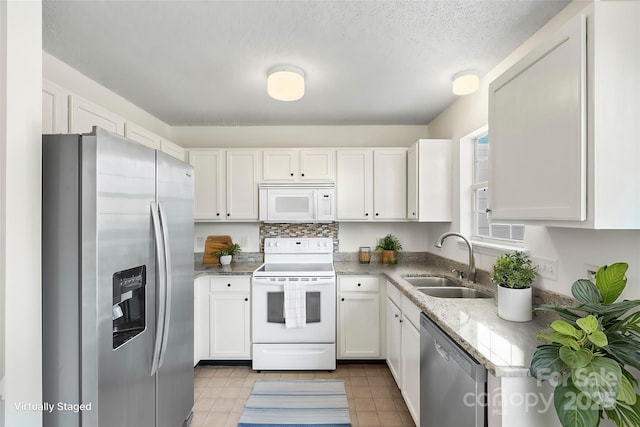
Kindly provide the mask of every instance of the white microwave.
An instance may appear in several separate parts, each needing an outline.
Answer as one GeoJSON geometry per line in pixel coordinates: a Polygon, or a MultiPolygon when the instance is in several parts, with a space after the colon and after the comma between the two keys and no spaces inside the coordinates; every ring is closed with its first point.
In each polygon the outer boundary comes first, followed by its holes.
{"type": "Polygon", "coordinates": [[[259,183],[259,219],[264,222],[281,223],[293,222],[302,223],[326,223],[335,221],[335,182],[322,182],[318,183],[259,183]]]}

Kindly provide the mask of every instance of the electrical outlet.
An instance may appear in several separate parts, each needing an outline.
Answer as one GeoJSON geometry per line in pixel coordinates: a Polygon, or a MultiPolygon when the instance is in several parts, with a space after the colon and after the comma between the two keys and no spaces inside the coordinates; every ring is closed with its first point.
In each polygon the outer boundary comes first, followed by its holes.
{"type": "Polygon", "coordinates": [[[595,283],[596,279],[596,274],[599,268],[598,266],[591,264],[585,264],[584,267],[584,272],[585,278],[595,283]]]}
{"type": "Polygon", "coordinates": [[[247,248],[248,244],[248,237],[246,236],[241,236],[241,242],[240,247],[244,249],[247,248]]]}
{"type": "Polygon", "coordinates": [[[199,248],[204,248],[205,242],[205,238],[201,236],[197,236],[199,237],[196,237],[196,246],[199,248]]]}
{"type": "Polygon", "coordinates": [[[538,273],[540,277],[554,281],[558,280],[558,273],[557,271],[558,267],[558,263],[556,259],[552,259],[541,257],[531,257],[533,264],[538,267],[538,273]]]}

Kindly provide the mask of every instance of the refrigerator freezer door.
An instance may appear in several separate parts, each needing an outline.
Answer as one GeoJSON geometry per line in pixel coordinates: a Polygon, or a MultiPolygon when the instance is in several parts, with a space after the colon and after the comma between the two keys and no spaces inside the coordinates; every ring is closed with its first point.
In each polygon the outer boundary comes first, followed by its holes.
{"type": "Polygon", "coordinates": [[[161,218],[169,248],[170,276],[167,281],[169,294],[167,298],[169,314],[166,318],[164,335],[163,350],[160,356],[161,361],[157,377],[157,427],[180,427],[189,418],[194,401],[193,340],[193,235],[193,172],[192,167],[161,152],[157,152],[157,200],[162,209],[161,218]]]}
{"type": "MultiPolygon", "coordinates": [[[[85,194],[83,212],[87,212],[86,218],[92,218],[90,210],[95,209],[96,213],[95,231],[88,230],[82,235],[89,240],[95,234],[96,256],[88,262],[95,264],[95,270],[83,272],[83,285],[88,285],[93,276],[98,284],[90,290],[98,295],[83,295],[83,307],[88,307],[97,300],[97,330],[83,329],[83,338],[91,347],[98,349],[97,360],[87,361],[96,364],[98,375],[97,394],[98,426],[153,426],[155,422],[155,379],[151,375],[152,352],[155,336],[156,310],[156,264],[150,210],[151,203],[155,202],[155,151],[96,128],[95,147],[97,153],[82,154],[87,176],[94,170],[96,175],[95,196],[85,194]],[[113,342],[114,336],[113,301],[115,290],[113,275],[139,266],[146,266],[146,282],[142,301],[145,326],[144,331],[114,349],[113,342]],[[95,206],[91,206],[91,197],[95,197],[95,206]],[[97,345],[90,345],[97,339],[97,345]]],[[[125,290],[120,298],[125,305],[134,298],[134,292],[125,290]]],[[[130,305],[127,310],[138,310],[138,305],[130,305]]],[[[83,145],[90,142],[90,138],[83,136],[83,145]]],[[[86,371],[83,366],[83,379],[88,377],[86,371]]],[[[84,315],[91,317],[91,308],[84,315]]],[[[89,226],[89,222],[83,220],[83,226],[89,226]]]]}

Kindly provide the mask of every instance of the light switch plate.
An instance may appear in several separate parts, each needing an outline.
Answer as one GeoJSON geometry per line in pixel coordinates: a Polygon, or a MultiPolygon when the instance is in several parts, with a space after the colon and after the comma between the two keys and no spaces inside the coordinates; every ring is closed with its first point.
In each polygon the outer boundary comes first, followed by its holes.
{"type": "Polygon", "coordinates": [[[538,266],[538,273],[540,277],[551,280],[558,281],[558,274],[557,270],[558,268],[558,264],[557,259],[553,259],[542,257],[531,257],[534,265],[538,266]]]}

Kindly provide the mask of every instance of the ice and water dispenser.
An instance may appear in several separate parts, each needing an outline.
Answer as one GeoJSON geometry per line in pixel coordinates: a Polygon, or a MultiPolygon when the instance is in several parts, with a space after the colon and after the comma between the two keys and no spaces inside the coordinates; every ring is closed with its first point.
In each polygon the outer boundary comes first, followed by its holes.
{"type": "Polygon", "coordinates": [[[145,328],[145,306],[146,266],[143,265],[115,273],[112,277],[113,298],[112,303],[113,339],[113,349],[117,348],[126,342],[143,332],[145,328]]]}

